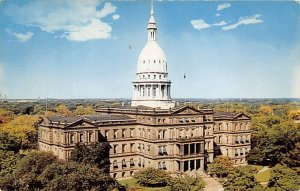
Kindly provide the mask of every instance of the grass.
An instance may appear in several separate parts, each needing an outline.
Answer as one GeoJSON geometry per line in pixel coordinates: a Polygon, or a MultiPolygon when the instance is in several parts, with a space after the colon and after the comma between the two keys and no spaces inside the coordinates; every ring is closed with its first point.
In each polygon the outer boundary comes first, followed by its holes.
{"type": "Polygon", "coordinates": [[[250,165],[248,166],[252,166],[256,168],[257,170],[258,171],[262,169],[263,167],[264,166],[254,165],[250,165]]]}
{"type": "Polygon", "coordinates": [[[130,178],[128,179],[118,180],[119,183],[123,185],[127,185],[128,186],[127,189],[129,191],[162,191],[166,188],[164,187],[145,187],[141,186],[138,184],[136,179],[134,178],[130,178]]]}
{"type": "Polygon", "coordinates": [[[269,169],[261,173],[254,175],[254,176],[258,182],[268,182],[270,178],[271,169],[269,169]]]}

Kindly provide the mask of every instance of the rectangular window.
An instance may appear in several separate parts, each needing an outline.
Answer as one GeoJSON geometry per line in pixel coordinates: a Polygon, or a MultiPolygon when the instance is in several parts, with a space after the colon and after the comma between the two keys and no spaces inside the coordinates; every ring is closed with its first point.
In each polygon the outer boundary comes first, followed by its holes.
{"type": "Polygon", "coordinates": [[[133,133],[134,129],[130,129],[130,137],[133,137],[133,133]]]}
{"type": "Polygon", "coordinates": [[[130,152],[133,152],[133,149],[134,143],[130,143],[130,152]]]}
{"type": "Polygon", "coordinates": [[[123,144],[122,147],[122,153],[125,153],[125,148],[126,144],[123,144]]]}
{"type": "Polygon", "coordinates": [[[93,133],[89,133],[89,142],[92,142],[93,141],[92,138],[93,133]]]}
{"type": "Polygon", "coordinates": [[[117,154],[117,145],[114,145],[113,148],[113,153],[116,154],[117,154]]]}
{"type": "Polygon", "coordinates": [[[80,136],[79,141],[82,142],[83,142],[83,134],[80,134],[80,136]]]}
{"type": "Polygon", "coordinates": [[[70,136],[70,142],[71,144],[74,143],[74,135],[72,133],[70,136]]]}
{"type": "Polygon", "coordinates": [[[125,129],[122,129],[122,138],[125,138],[125,129]]]}
{"type": "Polygon", "coordinates": [[[118,138],[117,134],[117,130],[114,130],[114,138],[117,139],[118,138]]]}

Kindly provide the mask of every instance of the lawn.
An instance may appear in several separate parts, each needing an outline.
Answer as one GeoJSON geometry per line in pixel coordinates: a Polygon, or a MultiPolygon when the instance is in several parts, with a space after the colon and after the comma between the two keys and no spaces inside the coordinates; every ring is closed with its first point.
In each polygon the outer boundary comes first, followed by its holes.
{"type": "Polygon", "coordinates": [[[271,169],[269,169],[261,173],[254,175],[257,181],[260,182],[268,182],[270,178],[271,169]]]}
{"type": "Polygon", "coordinates": [[[165,187],[155,187],[157,188],[149,187],[145,187],[141,186],[138,184],[136,179],[134,178],[130,178],[128,179],[118,180],[119,183],[123,185],[127,185],[128,186],[127,189],[129,191],[160,191],[164,190],[165,187]]]}

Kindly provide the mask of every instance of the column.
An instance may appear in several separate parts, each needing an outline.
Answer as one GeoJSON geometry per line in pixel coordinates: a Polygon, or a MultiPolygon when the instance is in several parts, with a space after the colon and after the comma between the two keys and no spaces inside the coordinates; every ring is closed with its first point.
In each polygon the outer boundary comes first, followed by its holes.
{"type": "Polygon", "coordinates": [[[196,159],[195,161],[194,159],[194,169],[196,172],[197,168],[196,159]]]}
{"type": "Polygon", "coordinates": [[[180,161],[180,165],[181,169],[180,167],[180,172],[184,172],[184,162],[182,161],[180,161]]]}

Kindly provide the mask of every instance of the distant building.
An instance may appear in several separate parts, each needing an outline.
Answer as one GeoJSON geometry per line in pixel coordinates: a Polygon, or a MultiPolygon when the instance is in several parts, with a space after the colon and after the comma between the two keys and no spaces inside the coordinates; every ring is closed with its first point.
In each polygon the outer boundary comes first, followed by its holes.
{"type": "Polygon", "coordinates": [[[171,83],[168,79],[167,62],[163,52],[156,42],[156,32],[157,28],[155,23],[153,9],[151,9],[150,18],[148,26],[148,40],[147,44],[139,56],[136,80],[133,82],[134,90],[132,105],[112,108],[97,108],[98,115],[73,117],[55,116],[45,118],[39,127],[39,149],[52,152],[61,159],[68,159],[76,143],[88,144],[94,142],[107,142],[111,145],[110,154],[110,174],[116,178],[129,177],[143,168],[152,167],[162,169],[174,174],[188,173],[192,174],[201,173],[206,170],[207,164],[212,162],[217,155],[224,155],[230,157],[235,165],[246,164],[246,156],[250,150],[251,130],[250,131],[251,122],[249,117],[242,113],[216,112],[210,109],[198,109],[188,106],[176,107],[170,96],[171,83]]]}

